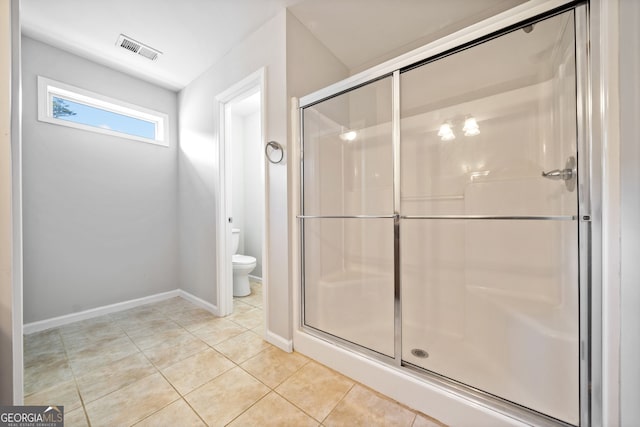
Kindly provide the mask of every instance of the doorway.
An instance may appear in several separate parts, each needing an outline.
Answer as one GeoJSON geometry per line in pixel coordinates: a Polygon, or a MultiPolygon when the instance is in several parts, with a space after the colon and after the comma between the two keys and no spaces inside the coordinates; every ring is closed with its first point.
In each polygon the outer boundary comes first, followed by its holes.
{"type": "Polygon", "coordinates": [[[238,298],[235,304],[263,307],[262,289],[266,289],[266,272],[267,258],[265,242],[266,223],[265,218],[265,169],[263,151],[265,136],[264,121],[264,69],[261,69],[237,83],[216,97],[220,114],[218,218],[217,225],[217,303],[220,316],[226,316],[234,312],[234,255],[245,260],[255,259],[255,267],[247,274],[250,283],[249,294],[238,298]]]}

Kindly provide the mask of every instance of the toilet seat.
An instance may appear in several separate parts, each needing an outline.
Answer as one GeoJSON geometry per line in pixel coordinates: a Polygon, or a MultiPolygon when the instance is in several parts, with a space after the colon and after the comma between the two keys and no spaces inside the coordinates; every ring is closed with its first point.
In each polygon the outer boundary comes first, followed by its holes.
{"type": "Polygon", "coordinates": [[[232,255],[232,264],[237,265],[249,265],[257,262],[255,257],[237,254],[233,254],[235,255],[232,255]]]}

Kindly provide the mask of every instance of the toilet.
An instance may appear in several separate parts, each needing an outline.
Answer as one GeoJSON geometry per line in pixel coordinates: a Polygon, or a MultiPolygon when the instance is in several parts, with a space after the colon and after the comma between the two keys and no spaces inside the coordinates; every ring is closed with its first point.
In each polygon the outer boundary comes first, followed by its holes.
{"type": "Polygon", "coordinates": [[[232,247],[233,253],[232,257],[233,273],[233,297],[239,297],[246,296],[251,293],[250,285],[248,275],[256,266],[256,258],[249,256],[237,254],[239,246],[240,229],[236,228],[232,228],[232,247]]]}

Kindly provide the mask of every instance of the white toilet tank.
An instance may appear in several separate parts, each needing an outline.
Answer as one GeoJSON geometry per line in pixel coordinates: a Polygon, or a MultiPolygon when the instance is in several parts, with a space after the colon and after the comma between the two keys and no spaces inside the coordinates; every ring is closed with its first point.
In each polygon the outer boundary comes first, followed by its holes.
{"type": "Polygon", "coordinates": [[[232,228],[232,250],[233,254],[237,254],[238,252],[239,247],[240,229],[238,228],[232,228]]]}

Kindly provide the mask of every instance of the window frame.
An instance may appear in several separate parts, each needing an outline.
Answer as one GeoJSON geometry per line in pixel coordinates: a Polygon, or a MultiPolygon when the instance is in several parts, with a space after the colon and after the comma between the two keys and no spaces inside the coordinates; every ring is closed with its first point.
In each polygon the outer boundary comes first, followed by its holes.
{"type": "Polygon", "coordinates": [[[41,76],[37,76],[38,96],[38,120],[44,122],[118,137],[169,147],[169,137],[168,114],[153,110],[103,95],[71,85],[41,76]],[[53,97],[59,98],[135,119],[153,123],[155,127],[155,138],[147,138],[123,132],[65,120],[53,116],[53,97]]]}

